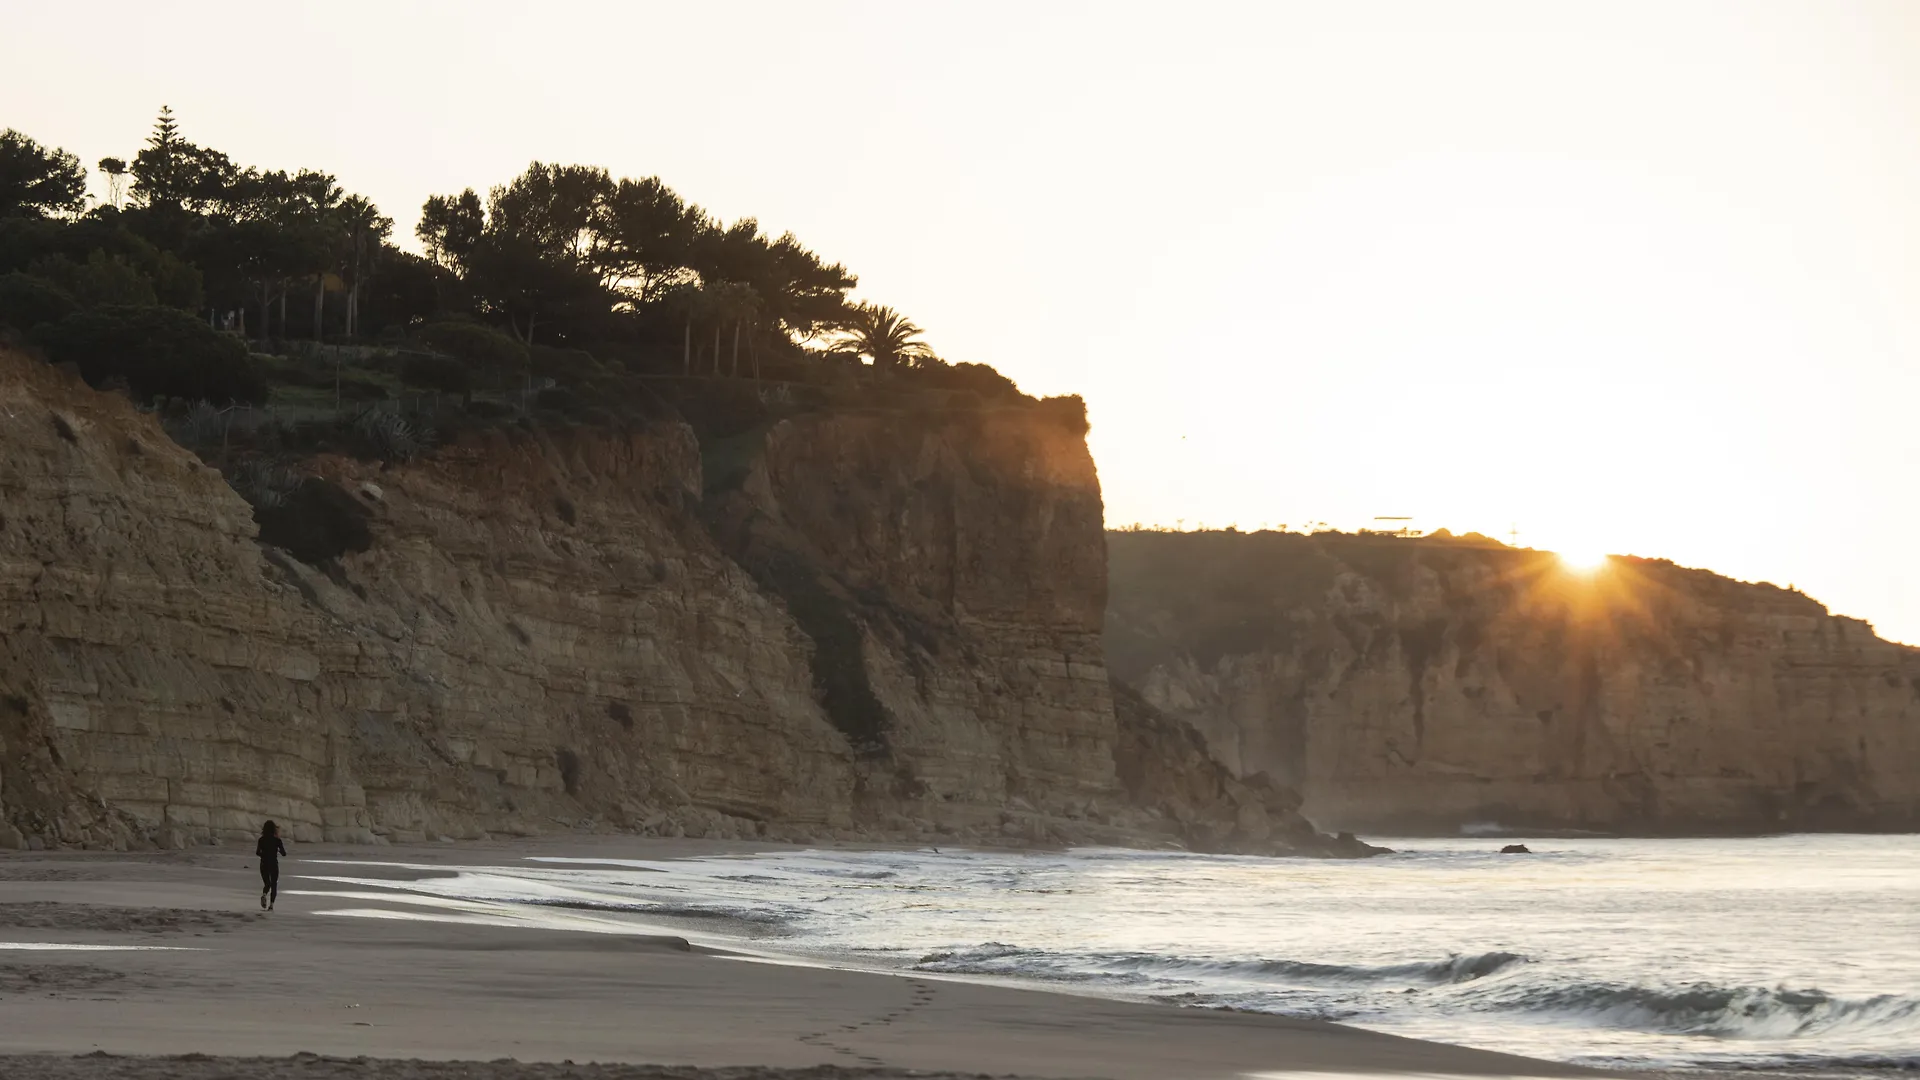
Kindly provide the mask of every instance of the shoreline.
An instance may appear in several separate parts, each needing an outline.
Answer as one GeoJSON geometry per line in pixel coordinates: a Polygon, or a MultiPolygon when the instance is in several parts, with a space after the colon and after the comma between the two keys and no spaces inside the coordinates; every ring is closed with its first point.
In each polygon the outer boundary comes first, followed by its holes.
{"type": "Polygon", "coordinates": [[[176,1055],[275,1059],[258,1075],[327,1076],[331,1059],[380,1059],[373,1076],[431,1076],[435,1071],[408,1061],[516,1061],[473,1076],[564,1075],[525,1064],[576,1062],[754,1068],[738,1077],[781,1075],[768,1069],[882,1070],[808,1075],[980,1074],[1033,1077],[1224,1078],[1267,1072],[1434,1073],[1468,1076],[1603,1076],[1596,1070],[1266,1014],[1182,1008],[918,975],[754,960],[694,944],[682,935],[598,933],[420,920],[418,904],[366,899],[371,894],[303,880],[302,866],[322,859],[361,864],[373,879],[383,863],[489,865],[535,856],[649,861],[791,849],[777,844],[593,836],[395,846],[299,845],[286,865],[285,892],[276,912],[260,912],[250,853],[227,847],[161,854],[15,853],[0,858],[0,942],[120,947],[108,951],[0,950],[0,1055],[10,1079],[104,1076],[195,1078],[214,1074],[176,1055]],[[336,891],[390,911],[385,919],[314,915],[336,891]]]}

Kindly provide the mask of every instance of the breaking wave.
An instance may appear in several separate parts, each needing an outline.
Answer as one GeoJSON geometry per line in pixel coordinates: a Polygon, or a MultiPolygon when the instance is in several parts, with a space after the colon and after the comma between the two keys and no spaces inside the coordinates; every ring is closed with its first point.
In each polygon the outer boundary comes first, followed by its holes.
{"type": "Polygon", "coordinates": [[[1409,984],[1436,986],[1475,981],[1527,962],[1527,957],[1503,951],[1451,956],[1444,959],[1375,966],[1325,964],[1285,960],[1216,960],[1176,957],[1138,952],[1071,954],[990,942],[971,948],[926,954],[914,966],[916,970],[953,974],[993,975],[1071,982],[1098,981],[1136,983],[1191,983],[1222,979],[1290,984],[1350,985],[1409,984]]]}
{"type": "Polygon", "coordinates": [[[1658,1033],[1749,1040],[1782,1040],[1842,1031],[1883,1033],[1911,1032],[1920,1047],[1920,997],[1889,994],[1863,998],[1840,998],[1818,989],[1768,988],[1697,983],[1670,987],[1593,984],[1506,987],[1479,1005],[1484,1008],[1565,1015],[1584,1024],[1658,1033]]]}
{"type": "MultiPolygon", "coordinates": [[[[1848,999],[1817,989],[1771,988],[1700,983],[1666,986],[1564,982],[1565,975],[1513,952],[1491,951],[1385,965],[1345,965],[1286,960],[1229,960],[1186,958],[1135,952],[1068,953],[989,941],[975,947],[926,953],[912,967],[923,972],[997,977],[1153,991],[1156,1000],[1206,1007],[1228,1007],[1323,1019],[1381,1018],[1385,1004],[1410,993],[1422,996],[1423,1007],[1453,1014],[1505,1014],[1531,1023],[1748,1042],[1785,1041],[1821,1035],[1852,1034],[1873,1043],[1905,1042],[1920,1048],[1920,997],[1894,994],[1848,999]]],[[[1920,1065],[1920,1050],[1913,1056],[1873,1057],[1875,1065],[1920,1065]]]]}

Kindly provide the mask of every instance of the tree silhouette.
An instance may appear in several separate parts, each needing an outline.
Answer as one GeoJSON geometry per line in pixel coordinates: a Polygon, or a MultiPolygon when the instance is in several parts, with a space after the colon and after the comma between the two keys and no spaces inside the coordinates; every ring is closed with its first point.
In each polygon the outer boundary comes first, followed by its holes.
{"type": "Polygon", "coordinates": [[[843,336],[834,351],[871,358],[875,369],[888,370],[936,358],[932,348],[918,339],[924,331],[891,307],[862,303],[854,307],[843,328],[843,336]]]}
{"type": "Polygon", "coordinates": [[[334,218],[342,239],[340,268],[347,286],[347,300],[344,325],[347,336],[352,337],[358,330],[360,299],[364,283],[392,230],[393,222],[391,218],[381,214],[371,201],[362,196],[354,195],[343,199],[334,218]]]}
{"type": "Polygon", "coordinates": [[[108,204],[116,209],[120,207],[123,195],[125,177],[128,173],[128,165],[123,159],[109,156],[99,160],[97,167],[108,179],[108,204]]]}
{"type": "Polygon", "coordinates": [[[85,205],[85,171],[76,156],[62,149],[44,147],[22,133],[10,128],[0,132],[0,217],[19,216],[38,217],[79,212],[85,205]]]}

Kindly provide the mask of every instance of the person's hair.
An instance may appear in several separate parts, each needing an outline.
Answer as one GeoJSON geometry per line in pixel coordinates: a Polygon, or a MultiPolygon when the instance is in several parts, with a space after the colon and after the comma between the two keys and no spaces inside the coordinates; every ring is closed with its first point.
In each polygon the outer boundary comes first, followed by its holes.
{"type": "Polygon", "coordinates": [[[277,825],[274,821],[268,820],[263,824],[262,837],[271,837],[277,835],[277,825]]]}

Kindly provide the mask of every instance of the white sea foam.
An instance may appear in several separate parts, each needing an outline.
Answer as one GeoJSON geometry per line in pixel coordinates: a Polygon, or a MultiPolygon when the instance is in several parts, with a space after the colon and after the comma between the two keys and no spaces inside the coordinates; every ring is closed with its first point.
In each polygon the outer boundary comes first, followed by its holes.
{"type": "Polygon", "coordinates": [[[1819,836],[1740,840],[1526,840],[1536,855],[1502,856],[1488,839],[1399,842],[1399,854],[1359,862],[1240,858],[1108,850],[1040,854],[806,851],[680,861],[534,860],[513,868],[420,866],[421,881],[337,877],[331,881],[388,905],[339,912],[438,917],[607,932],[671,932],[722,945],[751,938],[764,955],[1202,1007],[1247,1009],[1330,1019],[1391,1032],[1563,1060],[1627,1066],[1920,1064],[1920,837],[1819,836]]]}

